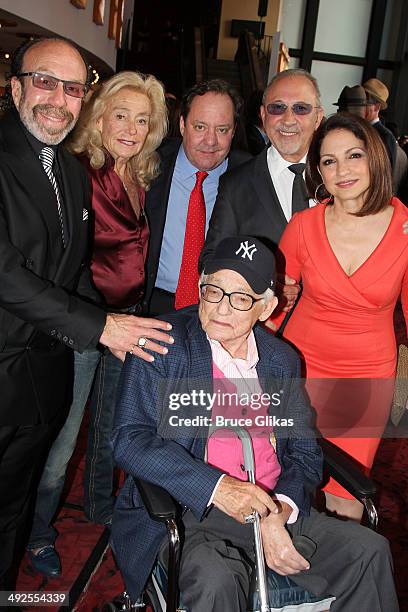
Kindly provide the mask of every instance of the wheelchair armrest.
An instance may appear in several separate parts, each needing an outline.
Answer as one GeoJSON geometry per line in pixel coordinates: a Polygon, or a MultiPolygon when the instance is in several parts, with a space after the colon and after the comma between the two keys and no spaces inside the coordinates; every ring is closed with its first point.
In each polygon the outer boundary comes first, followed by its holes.
{"type": "Polygon", "coordinates": [[[320,438],[319,442],[323,450],[325,467],[330,475],[342,486],[356,498],[361,501],[367,498],[372,498],[376,492],[376,486],[372,480],[362,472],[346,454],[334,445],[326,440],[320,438]]]}
{"type": "Polygon", "coordinates": [[[139,491],[144,505],[151,519],[154,520],[165,523],[171,520],[175,520],[178,514],[178,507],[176,502],[166,490],[159,486],[149,482],[135,478],[134,481],[139,491]]]}
{"type": "Polygon", "coordinates": [[[135,478],[133,479],[140,493],[144,505],[151,519],[166,524],[169,539],[168,560],[167,591],[167,606],[165,609],[169,612],[176,612],[178,600],[178,578],[180,559],[180,549],[181,551],[179,530],[177,524],[177,518],[180,514],[180,509],[178,504],[166,490],[159,486],[146,481],[135,478]]]}

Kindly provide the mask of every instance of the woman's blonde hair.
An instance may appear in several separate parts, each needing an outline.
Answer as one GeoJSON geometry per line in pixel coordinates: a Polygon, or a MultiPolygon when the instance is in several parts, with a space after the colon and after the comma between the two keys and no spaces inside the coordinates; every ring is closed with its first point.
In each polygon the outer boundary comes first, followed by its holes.
{"type": "Polygon", "coordinates": [[[167,112],[163,86],[154,76],[141,74],[135,71],[122,71],[107,80],[86,104],[82,111],[78,124],[68,145],[68,149],[75,154],[86,154],[90,161],[90,165],[95,169],[101,168],[106,160],[106,152],[103,145],[101,133],[97,126],[97,122],[103,115],[111,98],[123,88],[129,88],[148,97],[151,105],[151,113],[149,125],[149,131],[142,149],[139,154],[130,159],[127,165],[127,169],[131,177],[141,186],[148,190],[151,182],[159,174],[159,157],[156,151],[167,132],[167,112]]]}

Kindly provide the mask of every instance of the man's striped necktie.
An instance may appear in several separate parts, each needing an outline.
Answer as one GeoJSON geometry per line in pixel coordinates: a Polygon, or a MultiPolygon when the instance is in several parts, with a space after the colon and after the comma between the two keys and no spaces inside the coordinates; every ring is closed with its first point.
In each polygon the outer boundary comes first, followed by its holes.
{"type": "Polygon", "coordinates": [[[65,249],[66,244],[65,240],[61,197],[56,178],[52,170],[53,165],[54,161],[54,150],[50,147],[44,147],[41,151],[39,157],[42,164],[50,182],[54,190],[56,196],[58,213],[60,223],[62,242],[65,249]]]}

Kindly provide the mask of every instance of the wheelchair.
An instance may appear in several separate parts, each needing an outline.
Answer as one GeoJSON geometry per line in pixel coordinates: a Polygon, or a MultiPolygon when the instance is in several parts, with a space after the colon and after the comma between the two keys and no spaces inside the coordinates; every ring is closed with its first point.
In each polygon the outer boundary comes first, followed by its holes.
{"type": "MultiPolygon", "coordinates": [[[[180,532],[181,510],[176,501],[161,487],[135,478],[143,502],[151,518],[165,524],[168,536],[168,562],[167,567],[158,559],[142,595],[137,602],[132,603],[126,593],[121,594],[118,598],[103,607],[103,612],[117,612],[121,610],[144,610],[147,604],[155,612],[194,612],[184,608],[178,589],[178,576],[181,548],[180,532]]],[[[253,577],[247,612],[326,612],[335,598],[330,596],[324,599],[315,596],[293,582],[289,577],[280,575],[265,567],[261,542],[259,542],[259,518],[254,517],[254,534],[256,558],[256,570],[253,577]]],[[[325,475],[332,477],[365,506],[368,527],[376,531],[378,523],[378,514],[373,500],[376,493],[376,487],[372,480],[360,471],[345,453],[326,440],[319,440],[324,456],[325,475]]],[[[248,481],[252,480],[254,471],[252,449],[248,452],[249,447],[243,444],[245,469],[248,475],[248,481]]],[[[293,543],[298,551],[307,559],[314,553],[306,539],[293,543]]],[[[298,536],[299,540],[305,536],[298,536]]]]}

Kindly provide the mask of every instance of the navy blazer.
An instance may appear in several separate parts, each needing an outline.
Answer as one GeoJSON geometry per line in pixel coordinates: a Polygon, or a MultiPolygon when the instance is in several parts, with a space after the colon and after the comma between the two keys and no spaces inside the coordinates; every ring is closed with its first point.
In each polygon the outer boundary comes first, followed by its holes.
{"type": "MultiPolygon", "coordinates": [[[[212,362],[211,348],[197,315],[197,307],[193,306],[163,317],[171,323],[175,342],[166,356],[156,355],[152,364],[128,355],[122,372],[113,432],[114,461],[130,475],[121,492],[115,508],[112,530],[113,546],[118,563],[132,598],[138,597],[152,568],[165,532],[164,526],[151,520],[144,508],[139,493],[133,482],[133,476],[152,482],[164,488],[183,506],[190,508],[197,519],[202,519],[212,492],[222,472],[204,462],[206,438],[201,428],[189,428],[189,436],[182,433],[173,439],[166,435],[163,416],[167,414],[168,401],[170,393],[201,388],[211,393],[213,389],[212,362]]],[[[275,429],[278,457],[282,470],[274,492],[288,495],[297,505],[302,516],[310,512],[310,494],[322,479],[322,454],[315,438],[312,412],[301,388],[299,360],[294,350],[258,325],[254,329],[259,355],[257,373],[264,392],[271,393],[278,388],[281,399],[279,410],[273,408],[274,415],[293,419],[294,426],[275,429]]]]}

